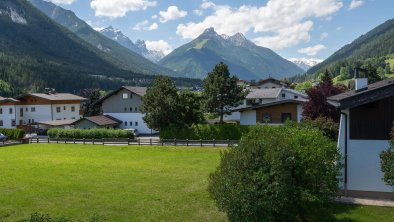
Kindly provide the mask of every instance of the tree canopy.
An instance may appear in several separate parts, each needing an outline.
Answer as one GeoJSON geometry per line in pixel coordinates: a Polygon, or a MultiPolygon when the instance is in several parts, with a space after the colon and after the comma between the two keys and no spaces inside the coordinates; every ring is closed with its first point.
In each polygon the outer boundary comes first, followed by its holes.
{"type": "Polygon", "coordinates": [[[206,111],[217,114],[220,118],[220,123],[223,123],[223,116],[226,114],[231,114],[231,108],[236,107],[245,97],[247,93],[242,86],[237,85],[238,78],[235,76],[231,76],[227,65],[221,62],[222,63],[217,64],[204,80],[203,86],[204,88],[203,96],[204,100],[204,106],[206,111]]]}

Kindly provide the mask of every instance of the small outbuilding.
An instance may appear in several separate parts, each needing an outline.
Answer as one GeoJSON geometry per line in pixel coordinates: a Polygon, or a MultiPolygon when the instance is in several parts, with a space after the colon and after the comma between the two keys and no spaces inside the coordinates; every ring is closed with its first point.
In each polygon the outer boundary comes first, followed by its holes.
{"type": "Polygon", "coordinates": [[[112,128],[116,128],[123,122],[121,121],[108,115],[101,115],[99,116],[85,117],[81,119],[74,122],[74,127],[77,128],[82,129],[101,128],[108,128],[108,129],[112,128]]]}

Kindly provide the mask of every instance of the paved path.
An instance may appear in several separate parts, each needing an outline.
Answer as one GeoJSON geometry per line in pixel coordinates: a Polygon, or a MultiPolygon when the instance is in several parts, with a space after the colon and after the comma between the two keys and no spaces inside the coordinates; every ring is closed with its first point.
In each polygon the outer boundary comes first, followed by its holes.
{"type": "Polygon", "coordinates": [[[392,207],[394,208],[394,201],[390,200],[385,200],[367,199],[358,198],[346,197],[340,197],[335,200],[338,202],[349,204],[368,205],[373,206],[392,207]]]}

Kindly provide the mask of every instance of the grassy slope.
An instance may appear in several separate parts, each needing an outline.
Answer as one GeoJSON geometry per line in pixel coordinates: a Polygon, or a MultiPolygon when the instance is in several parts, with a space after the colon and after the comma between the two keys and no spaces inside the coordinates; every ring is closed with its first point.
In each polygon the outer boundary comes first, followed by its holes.
{"type": "MultiPolygon", "coordinates": [[[[225,215],[217,211],[206,190],[208,173],[212,171],[219,162],[219,149],[207,148],[120,147],[71,145],[23,145],[14,147],[0,148],[0,221],[14,221],[28,216],[33,212],[49,213],[54,216],[70,216],[74,218],[86,218],[96,213],[105,217],[110,221],[226,221],[225,215]]],[[[333,205],[329,213],[333,215],[337,221],[390,221],[394,216],[393,208],[366,207],[346,205],[333,205]]],[[[319,220],[324,221],[320,214],[315,214],[319,220]]],[[[332,221],[333,217],[326,220],[332,221]]]]}

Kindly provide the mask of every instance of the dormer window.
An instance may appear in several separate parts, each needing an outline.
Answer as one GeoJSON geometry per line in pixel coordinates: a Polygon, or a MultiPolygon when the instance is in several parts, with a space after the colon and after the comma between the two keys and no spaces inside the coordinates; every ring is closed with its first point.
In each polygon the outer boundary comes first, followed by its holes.
{"type": "Polygon", "coordinates": [[[129,98],[129,94],[127,93],[123,93],[122,96],[123,99],[128,99],[129,98]]]}
{"type": "Polygon", "coordinates": [[[284,92],[282,95],[282,98],[286,98],[286,94],[284,92]]]}

